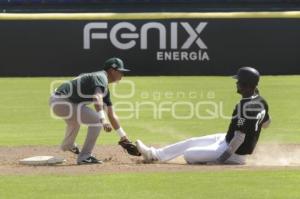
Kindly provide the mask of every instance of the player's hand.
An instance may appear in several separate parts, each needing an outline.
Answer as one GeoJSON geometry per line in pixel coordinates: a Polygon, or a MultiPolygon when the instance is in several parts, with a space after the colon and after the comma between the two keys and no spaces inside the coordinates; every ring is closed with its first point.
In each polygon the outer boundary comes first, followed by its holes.
{"type": "Polygon", "coordinates": [[[106,132],[111,132],[112,131],[112,127],[110,123],[105,122],[104,124],[103,122],[103,127],[106,132]]]}

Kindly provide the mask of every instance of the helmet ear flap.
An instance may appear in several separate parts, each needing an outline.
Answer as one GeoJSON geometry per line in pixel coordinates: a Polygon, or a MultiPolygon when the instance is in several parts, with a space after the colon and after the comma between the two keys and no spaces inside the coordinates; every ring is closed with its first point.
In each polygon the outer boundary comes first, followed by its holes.
{"type": "Polygon", "coordinates": [[[246,82],[238,80],[238,83],[240,87],[245,88],[249,87],[249,86],[246,82]]]}

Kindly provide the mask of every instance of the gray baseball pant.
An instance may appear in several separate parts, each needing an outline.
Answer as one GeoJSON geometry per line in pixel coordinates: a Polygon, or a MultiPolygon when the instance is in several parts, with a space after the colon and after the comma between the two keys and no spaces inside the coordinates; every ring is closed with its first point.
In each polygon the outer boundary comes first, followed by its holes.
{"type": "Polygon", "coordinates": [[[88,130],[86,138],[83,146],[77,160],[79,162],[91,156],[93,149],[95,145],[101,129],[100,119],[98,114],[84,104],[78,104],[70,102],[68,99],[62,96],[53,95],[50,97],[49,104],[53,113],[57,116],[63,119],[67,124],[65,132],[65,136],[61,145],[61,150],[65,151],[69,150],[75,146],[75,140],[78,134],[81,124],[88,125],[88,130]]]}

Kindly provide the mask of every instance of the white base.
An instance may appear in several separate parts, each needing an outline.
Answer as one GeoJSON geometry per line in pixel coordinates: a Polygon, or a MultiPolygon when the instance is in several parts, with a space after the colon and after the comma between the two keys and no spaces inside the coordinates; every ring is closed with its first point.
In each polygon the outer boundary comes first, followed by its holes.
{"type": "Polygon", "coordinates": [[[29,165],[50,165],[61,164],[65,162],[66,160],[62,158],[58,157],[50,156],[33,156],[35,157],[31,157],[20,160],[19,161],[20,164],[29,165]]]}

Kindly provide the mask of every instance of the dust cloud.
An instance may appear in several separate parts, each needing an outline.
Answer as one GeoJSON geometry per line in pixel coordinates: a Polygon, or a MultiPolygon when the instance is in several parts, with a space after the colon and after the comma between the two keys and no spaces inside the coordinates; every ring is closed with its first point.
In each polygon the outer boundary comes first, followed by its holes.
{"type": "Polygon", "coordinates": [[[294,144],[281,144],[273,143],[271,144],[266,144],[258,145],[255,150],[253,154],[248,156],[246,165],[261,166],[300,166],[300,145],[294,144]]]}

